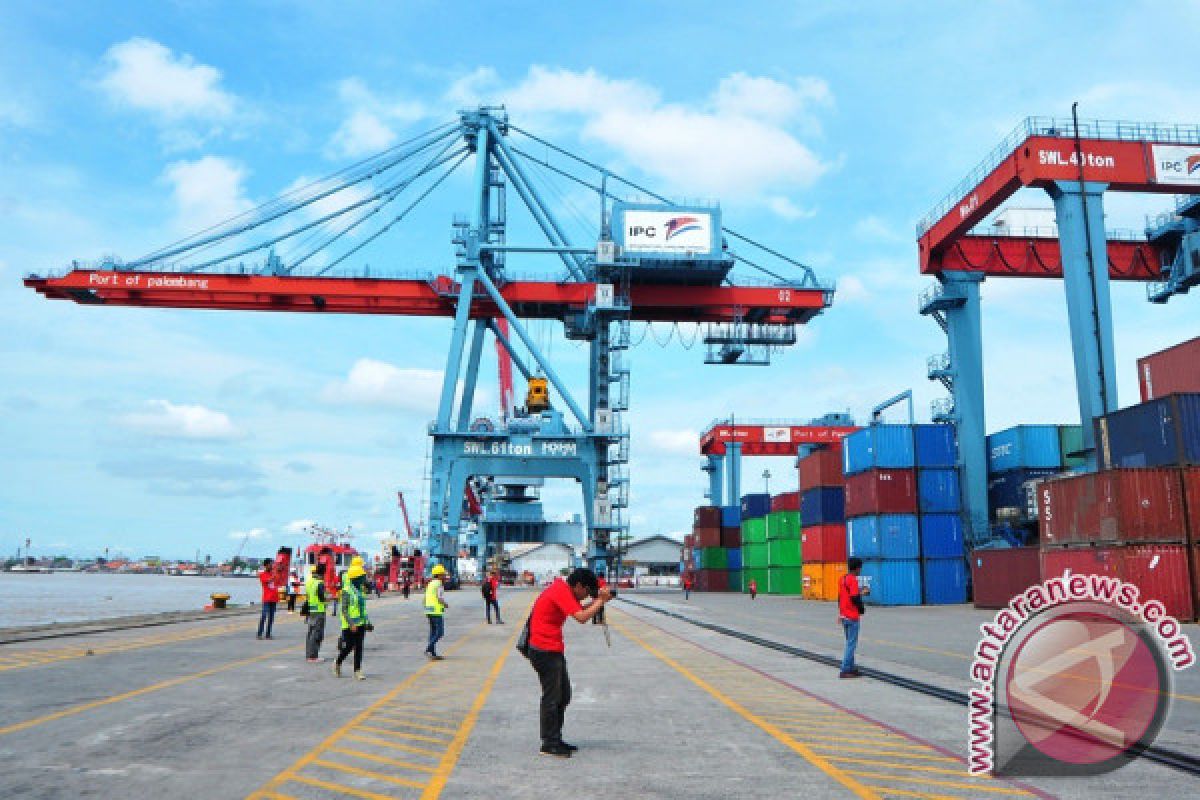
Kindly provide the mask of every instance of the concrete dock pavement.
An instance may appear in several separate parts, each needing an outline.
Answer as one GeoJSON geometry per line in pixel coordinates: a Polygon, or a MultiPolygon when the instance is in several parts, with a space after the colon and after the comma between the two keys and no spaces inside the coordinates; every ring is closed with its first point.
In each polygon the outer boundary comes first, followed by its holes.
{"type": "MultiPolygon", "coordinates": [[[[7,798],[324,798],[530,798],[596,795],[655,797],[969,798],[1187,796],[1194,779],[1145,762],[1099,779],[1018,782],[968,777],[962,758],[966,725],[963,709],[873,681],[839,681],[828,667],[704,630],[619,601],[610,610],[611,648],[599,626],[566,623],[567,656],[574,690],[563,735],[581,749],[568,761],[538,755],[538,678],[512,646],[535,593],[509,589],[500,595],[508,625],[485,625],[480,594],[468,588],[451,594],[443,662],[429,662],[422,656],[428,627],[418,598],[372,600],[370,610],[377,629],[368,639],[364,682],[331,676],[329,660],[314,666],[303,661],[300,618],[280,615],[275,641],[256,641],[249,622],[216,619],[160,628],[155,641],[134,641],[147,632],[109,632],[86,640],[94,655],[22,661],[21,650],[36,643],[0,645],[0,657],[19,665],[0,672],[0,797],[7,798]]],[[[783,605],[723,609],[711,602],[704,613],[731,626],[758,626],[761,635],[782,635],[783,605]]],[[[640,592],[630,598],[653,604],[679,604],[675,594],[640,592]]],[[[331,624],[323,655],[332,657],[336,632],[331,624]]],[[[900,640],[899,624],[885,635],[900,640]]]]}

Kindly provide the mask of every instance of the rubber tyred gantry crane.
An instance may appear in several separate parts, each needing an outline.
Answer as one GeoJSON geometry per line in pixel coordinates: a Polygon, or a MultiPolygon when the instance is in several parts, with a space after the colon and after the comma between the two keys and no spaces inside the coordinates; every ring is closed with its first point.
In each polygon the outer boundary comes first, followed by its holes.
{"type": "Polygon", "coordinates": [[[920,313],[932,316],[948,335],[948,352],[928,359],[928,378],[941,381],[951,393],[951,402],[935,402],[934,420],[954,422],[958,427],[964,501],[973,545],[987,539],[987,469],[979,284],[987,277],[1051,277],[1064,281],[1084,446],[1090,467],[1095,468],[1092,419],[1117,409],[1109,280],[1146,281],[1150,300],[1161,303],[1200,282],[1200,254],[1193,265],[1187,254],[1200,252],[1200,224],[1196,199],[1179,201],[1178,212],[1157,223],[1146,238],[1108,236],[1105,232],[1103,198],[1106,191],[1187,194],[1200,193],[1200,127],[1031,117],[1018,126],[975,170],[917,225],[920,270],[938,280],[919,300],[920,313]],[[1054,231],[1001,235],[971,231],[1023,187],[1043,188],[1053,200],[1057,225],[1054,231]]]}
{"type": "Polygon", "coordinates": [[[136,260],[73,265],[64,275],[30,275],[25,284],[45,296],[90,305],[450,317],[454,321],[437,416],[431,424],[432,454],[425,550],[433,559],[454,568],[465,487],[473,476],[574,479],[581,485],[591,563],[604,568],[610,536],[627,528],[629,435],[621,416],[628,408],[631,322],[704,323],[708,363],[766,363],[772,350],[795,343],[795,325],[805,324],[831,304],[833,293],[807,266],[722,224],[719,206],[682,206],[511,124],[502,108],[482,107],[460,113],[457,119],[228,221],[136,260]],[[397,276],[345,265],[352,259],[393,257],[378,241],[468,161],[472,164],[466,215],[454,221],[455,273],[397,276]],[[472,413],[483,343],[490,335],[523,378],[549,381],[551,407],[516,409],[501,390],[506,414],[483,425],[472,413]],[[526,323],[530,320],[561,321],[567,338],[587,343],[590,363],[586,402],[579,403],[526,323]],[[555,259],[563,268],[555,274],[516,279],[507,268],[508,257],[555,259]],[[543,244],[514,244],[507,199],[511,188],[528,212],[523,233],[540,231],[543,244]],[[763,272],[767,284],[742,284],[731,275],[736,263],[763,272]],[[598,215],[583,214],[570,200],[582,188],[596,195],[598,215]],[[731,240],[754,254],[754,261],[729,246],[731,240]]]}

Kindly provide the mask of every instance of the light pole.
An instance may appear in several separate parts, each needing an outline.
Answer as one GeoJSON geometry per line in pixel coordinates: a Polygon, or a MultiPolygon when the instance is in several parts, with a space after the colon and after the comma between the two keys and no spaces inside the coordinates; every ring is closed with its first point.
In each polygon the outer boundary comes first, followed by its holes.
{"type": "Polygon", "coordinates": [[[765,469],[762,474],[764,481],[764,492],[769,495],[769,482],[771,475],[769,469],[765,469]]]}

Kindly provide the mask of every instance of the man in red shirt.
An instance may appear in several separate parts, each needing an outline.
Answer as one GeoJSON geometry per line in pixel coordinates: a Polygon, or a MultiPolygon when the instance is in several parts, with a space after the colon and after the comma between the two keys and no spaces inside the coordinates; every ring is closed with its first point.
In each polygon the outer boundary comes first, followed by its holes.
{"type": "Polygon", "coordinates": [[[839,620],[844,630],[846,641],[839,678],[856,678],[862,676],[854,663],[861,617],[865,610],[862,597],[870,593],[869,587],[860,589],[858,578],[862,568],[862,559],[852,556],[847,563],[847,573],[842,578],[839,584],[838,599],[839,620]]]}
{"type": "Polygon", "coordinates": [[[257,636],[260,640],[264,638],[264,629],[266,639],[271,639],[276,605],[279,600],[279,590],[276,584],[276,578],[274,568],[274,562],[270,559],[264,559],[261,569],[258,574],[262,589],[262,606],[258,628],[257,636]]]}
{"type": "Polygon", "coordinates": [[[578,568],[565,579],[555,579],[534,601],[529,620],[528,657],[539,678],[542,690],[540,716],[541,753],[567,759],[577,747],[563,742],[561,735],[566,709],[571,699],[571,689],[564,652],[563,627],[568,616],[580,623],[586,623],[600,613],[612,596],[608,589],[600,587],[595,573],[588,569],[578,568]],[[594,598],[585,610],[580,603],[588,596],[594,598]]]}
{"type": "Polygon", "coordinates": [[[492,609],[495,609],[497,624],[504,624],[500,615],[500,610],[498,602],[498,588],[500,584],[499,576],[497,571],[493,570],[490,575],[484,578],[483,586],[487,621],[488,624],[492,624],[492,609]]]}

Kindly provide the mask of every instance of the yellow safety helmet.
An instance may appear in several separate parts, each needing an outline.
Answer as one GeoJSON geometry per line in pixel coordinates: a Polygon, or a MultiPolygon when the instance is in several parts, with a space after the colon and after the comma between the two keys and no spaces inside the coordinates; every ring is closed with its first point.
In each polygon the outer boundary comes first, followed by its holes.
{"type": "Polygon", "coordinates": [[[365,575],[365,571],[360,564],[352,564],[346,573],[347,580],[352,580],[358,577],[365,575]]]}
{"type": "Polygon", "coordinates": [[[433,576],[437,576],[446,575],[447,571],[445,567],[440,564],[432,566],[431,573],[433,576]]]}
{"type": "Polygon", "coordinates": [[[351,563],[351,567],[363,567],[364,563],[363,557],[361,555],[357,555],[352,558],[351,563]]]}

